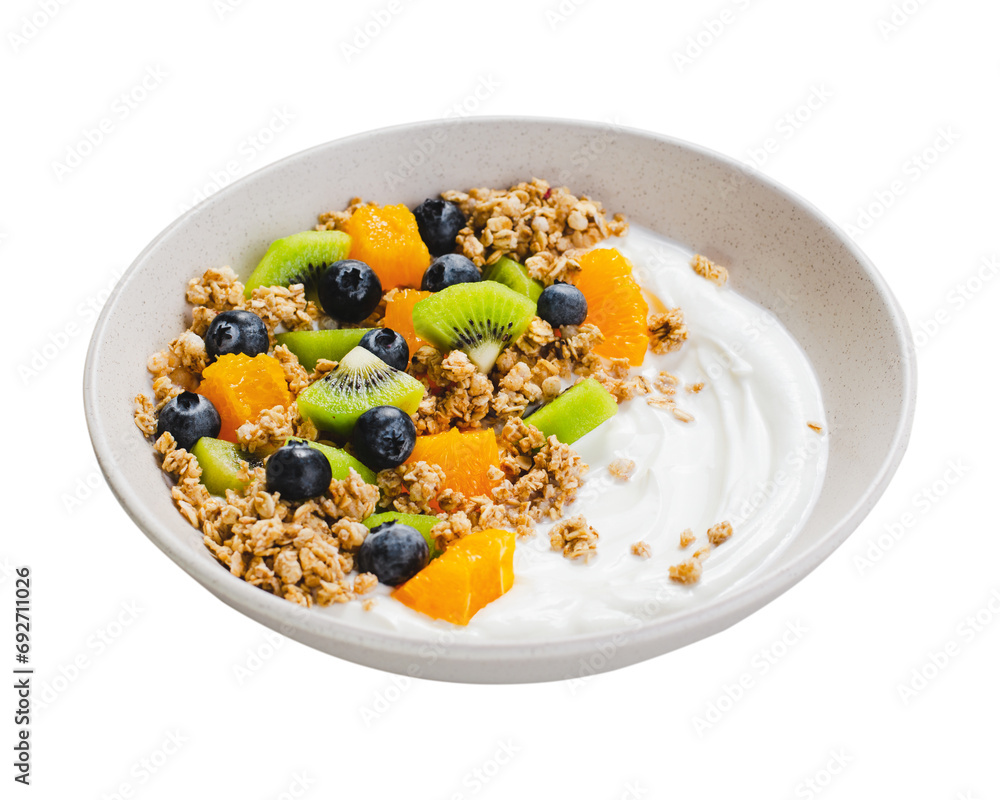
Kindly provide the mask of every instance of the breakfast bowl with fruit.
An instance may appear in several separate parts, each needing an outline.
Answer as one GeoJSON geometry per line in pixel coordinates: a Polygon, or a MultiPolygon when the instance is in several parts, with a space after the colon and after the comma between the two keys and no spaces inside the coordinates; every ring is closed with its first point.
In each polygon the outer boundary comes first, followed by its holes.
{"type": "Polygon", "coordinates": [[[729,626],[793,585],[832,552],[870,510],[902,456],[911,423],[914,377],[911,341],[896,301],[861,252],[803,200],[722,157],[654,134],[618,129],[606,152],[582,166],[573,154],[602,129],[596,124],[526,119],[416,123],[314,147],[248,176],[185,214],[149,245],[121,281],[96,326],[85,373],[86,412],[98,461],[122,506],[156,545],[215,595],[262,623],[336,656],[403,674],[472,682],[514,682],[571,678],[653,657],[729,626]],[[422,168],[399,169],[413,145],[428,136],[440,149],[422,168]]]}

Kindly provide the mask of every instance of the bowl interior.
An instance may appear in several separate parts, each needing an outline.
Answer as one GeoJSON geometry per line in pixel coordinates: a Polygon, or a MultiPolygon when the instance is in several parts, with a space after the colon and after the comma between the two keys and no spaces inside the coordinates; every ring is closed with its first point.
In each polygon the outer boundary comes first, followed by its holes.
{"type": "MultiPolygon", "coordinates": [[[[120,282],[97,324],[85,374],[87,417],[99,461],[112,488],[132,518],[174,560],[225,601],[269,625],[320,648],[363,663],[404,671],[414,643],[338,630],[335,621],[294,613],[292,606],[232,577],[215,563],[195,532],[175,511],[152,451],[132,423],[133,396],[150,385],[145,360],[186,327],[185,282],[208,267],[229,264],[245,278],[274,239],[314,226],[318,212],[342,208],[354,195],[382,203],[414,204],[446,188],[509,185],[536,175],[602,201],[605,207],[727,265],[734,289],[775,313],[807,353],[819,377],[831,431],[827,475],[815,509],[798,536],[760,578],[737,593],[678,618],[656,622],[635,633],[614,667],[654,655],[727,627],[792,585],[831,553],[870,510],[899,462],[909,433],[914,387],[912,347],[901,311],[875,270],[851,242],[804,201],[734,162],[682,142],[608,125],[531,119],[480,118],[394,127],[318,146],[247,176],[181,217],[147,247],[120,282]]],[[[567,640],[519,653],[510,648],[455,648],[422,673],[426,677],[508,681],[563,677],[566,664],[591,643],[567,640]]]]}

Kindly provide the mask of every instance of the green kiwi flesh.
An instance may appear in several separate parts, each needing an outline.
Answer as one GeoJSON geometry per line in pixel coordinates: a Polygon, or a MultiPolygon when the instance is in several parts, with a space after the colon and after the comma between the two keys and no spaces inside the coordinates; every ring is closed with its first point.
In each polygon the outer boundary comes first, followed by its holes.
{"type": "Polygon", "coordinates": [[[528,297],[536,303],[544,288],[542,283],[530,277],[526,268],[516,261],[504,255],[494,264],[484,269],[483,279],[500,283],[528,297]]]}
{"type": "Polygon", "coordinates": [[[490,280],[452,285],[416,303],[413,310],[413,323],[416,334],[443,351],[458,350],[464,351],[481,372],[488,373],[493,366],[500,352],[519,338],[535,315],[536,305],[530,298],[499,283],[490,280]]]}
{"type": "Polygon", "coordinates": [[[285,346],[296,355],[304,368],[311,371],[315,369],[318,360],[322,358],[334,361],[340,361],[346,353],[358,345],[361,339],[372,328],[345,328],[341,329],[296,331],[283,333],[276,335],[276,344],[285,346]]]}
{"type": "Polygon", "coordinates": [[[350,236],[340,231],[305,231],[274,241],[245,284],[245,295],[249,298],[255,288],[262,286],[288,286],[302,282],[310,292],[314,292],[319,278],[331,264],[347,258],[351,244],[350,236]]]}
{"type": "Polygon", "coordinates": [[[202,470],[201,481],[212,495],[225,496],[227,488],[240,493],[248,483],[239,478],[243,460],[249,462],[252,457],[245,453],[236,445],[230,442],[205,436],[201,436],[191,450],[202,470]]]}
{"type": "Polygon", "coordinates": [[[337,368],[298,394],[297,403],[301,414],[312,421],[321,430],[329,431],[342,439],[348,438],[358,417],[371,408],[382,405],[395,405],[411,415],[415,412],[424,394],[424,385],[413,377],[386,364],[370,351],[356,346],[340,360],[337,368]]]}
{"type": "Polygon", "coordinates": [[[563,444],[571,444],[616,414],[618,407],[615,397],[593,378],[587,378],[566,390],[550,402],[525,419],[526,423],[536,426],[546,437],[553,435],[563,444]]]}

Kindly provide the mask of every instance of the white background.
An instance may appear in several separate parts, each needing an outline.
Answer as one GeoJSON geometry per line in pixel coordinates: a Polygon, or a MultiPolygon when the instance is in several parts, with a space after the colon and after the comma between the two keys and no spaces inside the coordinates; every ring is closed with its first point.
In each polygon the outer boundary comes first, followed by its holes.
{"type": "MultiPolygon", "coordinates": [[[[807,3],[790,0],[724,0],[675,4],[615,0],[481,3],[402,0],[351,3],[184,0],[164,4],[7,0],[0,16],[3,135],[0,252],[10,309],[3,398],[7,506],[0,550],[0,598],[13,603],[12,567],[29,564],[34,576],[32,663],[36,668],[32,787],[12,786],[13,689],[3,690],[2,795],[59,798],[293,797],[812,797],[1000,798],[996,753],[1000,652],[995,391],[1000,124],[996,38],[1000,7],[985,0],[807,3]],[[97,306],[142,247],[228,169],[241,175],[308,146],[363,130],[453,113],[546,115],[612,121],[688,139],[753,164],[813,202],[837,223],[859,226],[860,206],[880,215],[857,236],[908,312],[919,346],[920,388],[916,423],[908,455],[883,499],[847,543],[801,584],[736,627],[681,651],[582,683],[486,687],[399,680],[283,640],[271,646],[268,631],[217,601],[169,561],[131,524],[99,477],[80,406],[82,365],[97,306]],[[106,117],[112,125],[88,152],[85,135],[106,117]],[[65,169],[70,148],[86,154],[65,169]],[[48,342],[59,352],[36,361],[48,342]]],[[[13,639],[12,614],[4,612],[0,637],[13,639]]],[[[12,644],[4,643],[1,661],[12,664],[12,644]]]]}

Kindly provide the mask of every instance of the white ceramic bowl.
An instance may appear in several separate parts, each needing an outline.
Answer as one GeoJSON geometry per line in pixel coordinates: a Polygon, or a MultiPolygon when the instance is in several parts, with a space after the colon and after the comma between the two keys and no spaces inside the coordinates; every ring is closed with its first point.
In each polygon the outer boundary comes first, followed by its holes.
{"type": "Polygon", "coordinates": [[[475,682],[526,682],[570,677],[582,657],[614,651],[599,668],[614,669],[670,651],[728,627],[784,592],[828,557],[860,523],[883,492],[904,453],[911,427],[915,390],[915,359],[908,326],[894,297],[868,259],[838,228],[802,199],[742,165],[704,149],[660,135],[594,123],[528,118],[480,118],[419,123],[375,131],[324,144],[287,158],[230,185],[175,221],[148,245],[121,280],[100,316],[89,350],[84,379],[86,414],[97,458],[113,492],[140,529],[177,564],[220,599],[263,624],[337,657],[391,671],[435,679],[475,682]],[[231,576],[203,547],[200,535],[176,512],[151,449],[132,422],[132,399],[150,384],[145,359],[186,327],[185,281],[208,266],[230,265],[245,278],[273,240],[313,226],[320,211],[344,207],[351,196],[411,205],[446,188],[505,186],[537,176],[601,200],[606,208],[730,266],[732,287],[765,308],[776,306],[779,288],[798,297],[779,317],[807,353],[819,377],[831,430],[828,470],[819,500],[797,538],[767,569],[735,591],[696,608],[614,635],[604,634],[530,644],[457,643],[429,648],[426,641],[352,629],[318,609],[302,609],[231,576]]]}

